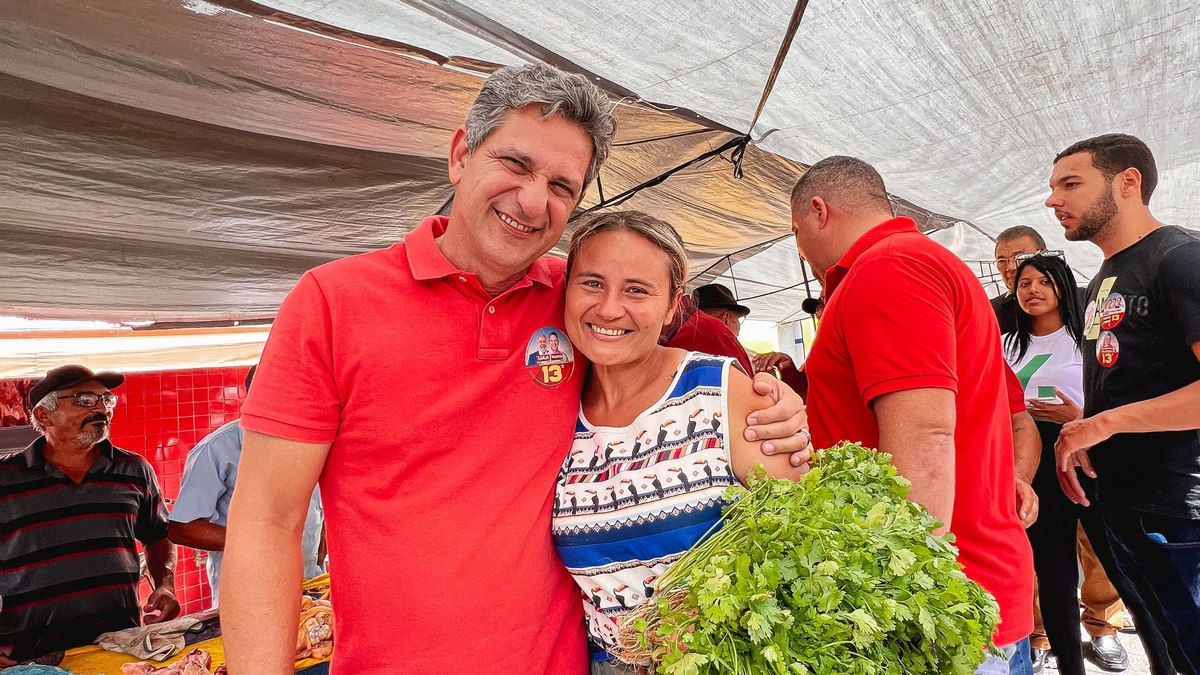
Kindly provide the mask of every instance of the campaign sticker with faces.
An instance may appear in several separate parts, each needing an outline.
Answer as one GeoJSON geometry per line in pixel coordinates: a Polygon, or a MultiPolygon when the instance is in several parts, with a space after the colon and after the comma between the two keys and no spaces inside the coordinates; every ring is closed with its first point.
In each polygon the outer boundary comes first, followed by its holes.
{"type": "Polygon", "coordinates": [[[1099,312],[1100,326],[1102,330],[1110,330],[1116,327],[1124,318],[1126,314],[1126,304],[1124,296],[1118,293],[1111,293],[1104,301],[1099,312]]]}
{"type": "Polygon", "coordinates": [[[537,383],[546,388],[553,389],[568,381],[573,373],[575,362],[573,347],[562,329],[549,326],[536,330],[528,342],[525,353],[526,367],[537,383]]]}
{"type": "Polygon", "coordinates": [[[1102,367],[1109,368],[1113,367],[1118,361],[1120,348],[1119,343],[1115,335],[1109,331],[1104,331],[1100,335],[1097,341],[1097,360],[1102,367]]]}
{"type": "Polygon", "coordinates": [[[1083,326],[1084,335],[1090,338],[1095,336],[1088,335],[1097,321],[1097,300],[1092,300],[1086,307],[1084,311],[1084,328],[1083,326]]]}

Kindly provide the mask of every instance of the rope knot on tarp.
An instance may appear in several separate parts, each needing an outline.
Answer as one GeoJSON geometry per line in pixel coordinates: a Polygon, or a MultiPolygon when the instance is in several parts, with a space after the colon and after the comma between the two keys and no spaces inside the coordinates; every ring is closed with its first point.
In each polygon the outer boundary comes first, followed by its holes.
{"type": "Polygon", "coordinates": [[[740,138],[738,143],[733,149],[730,156],[730,160],[733,165],[733,175],[735,179],[742,179],[744,175],[743,165],[743,161],[746,150],[751,140],[750,134],[746,134],[740,138]]]}

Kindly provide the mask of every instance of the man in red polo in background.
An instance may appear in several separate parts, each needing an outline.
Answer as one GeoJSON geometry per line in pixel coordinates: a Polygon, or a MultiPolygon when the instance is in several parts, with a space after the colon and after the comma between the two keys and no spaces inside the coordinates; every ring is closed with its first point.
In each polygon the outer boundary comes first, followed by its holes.
{"type": "Polygon", "coordinates": [[[705,298],[709,297],[708,289],[715,287],[722,289],[728,296],[729,301],[739,309],[720,309],[732,313],[734,324],[740,326],[739,319],[749,313],[749,309],[737,304],[728,290],[716,283],[698,288],[692,295],[682,295],[673,321],[662,328],[659,340],[661,345],[735,358],[747,375],[754,373],[748,354],[727,322],[711,313],[697,303],[696,296],[703,293],[705,298]]]}
{"type": "Polygon", "coordinates": [[[912,483],[910,498],[926,506],[955,536],[965,573],[997,598],[1002,615],[995,640],[1008,659],[989,656],[976,673],[1029,673],[1029,635],[1032,629],[1032,554],[1016,510],[1012,430],[998,330],[983,287],[965,265],[950,252],[919,232],[914,220],[894,217],[882,178],[869,164],[850,157],[830,157],[812,166],[796,185],[791,196],[793,230],[800,253],[814,269],[824,270],[825,306],[821,325],[808,359],[810,429],[814,447],[827,447],[848,438],[891,454],[898,472],[912,483]]]}

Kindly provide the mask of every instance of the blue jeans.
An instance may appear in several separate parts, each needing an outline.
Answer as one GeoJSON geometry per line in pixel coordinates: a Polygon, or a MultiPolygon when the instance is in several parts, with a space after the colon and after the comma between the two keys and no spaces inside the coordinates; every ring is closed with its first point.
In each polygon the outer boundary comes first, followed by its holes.
{"type": "Polygon", "coordinates": [[[602,662],[591,661],[590,666],[589,675],[639,675],[650,671],[642,667],[629,665],[614,659],[602,662]]]}
{"type": "Polygon", "coordinates": [[[975,675],[1033,675],[1029,637],[1014,643],[1000,647],[1004,653],[1004,657],[998,657],[989,655],[985,661],[976,668],[975,675]]]}
{"type": "Polygon", "coordinates": [[[1162,633],[1177,671],[1188,675],[1200,675],[1200,521],[1148,514],[1106,505],[1103,514],[1117,564],[1137,587],[1162,633]]]}

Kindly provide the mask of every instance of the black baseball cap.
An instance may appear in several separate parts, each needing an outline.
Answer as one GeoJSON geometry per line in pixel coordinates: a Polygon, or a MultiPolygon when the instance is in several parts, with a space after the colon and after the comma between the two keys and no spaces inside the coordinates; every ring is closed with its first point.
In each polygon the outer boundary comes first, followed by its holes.
{"type": "Polygon", "coordinates": [[[52,392],[69,388],[85,381],[92,380],[98,381],[111,391],[125,382],[125,375],[109,371],[96,373],[86,367],[79,365],[70,364],[57,367],[47,372],[46,376],[35,384],[29,392],[29,404],[32,409],[43,397],[52,392]]]}

